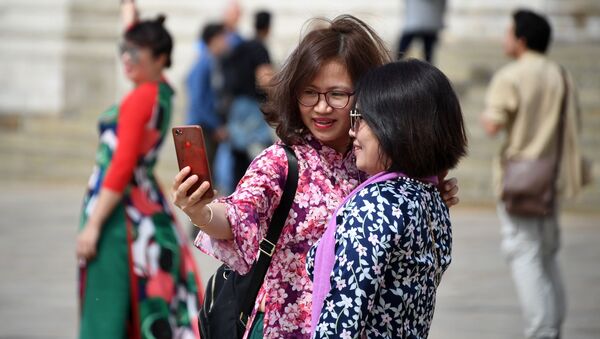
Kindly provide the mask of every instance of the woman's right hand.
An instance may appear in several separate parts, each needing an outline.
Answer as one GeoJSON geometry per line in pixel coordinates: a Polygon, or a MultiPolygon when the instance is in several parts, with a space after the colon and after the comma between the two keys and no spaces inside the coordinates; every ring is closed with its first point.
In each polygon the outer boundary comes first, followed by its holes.
{"type": "Polygon", "coordinates": [[[210,211],[205,206],[211,202],[212,198],[205,197],[206,192],[210,189],[210,182],[203,182],[198,189],[188,196],[187,195],[188,190],[199,180],[198,175],[193,175],[186,179],[186,178],[190,173],[191,169],[188,165],[180,171],[175,177],[172,187],[172,202],[185,213],[186,213],[195,225],[203,225],[207,223],[210,216],[210,211]]]}
{"type": "Polygon", "coordinates": [[[97,245],[100,234],[100,227],[99,227],[88,221],[81,231],[77,236],[76,251],[77,258],[81,260],[88,261],[92,260],[96,256],[97,252],[97,245]]]}

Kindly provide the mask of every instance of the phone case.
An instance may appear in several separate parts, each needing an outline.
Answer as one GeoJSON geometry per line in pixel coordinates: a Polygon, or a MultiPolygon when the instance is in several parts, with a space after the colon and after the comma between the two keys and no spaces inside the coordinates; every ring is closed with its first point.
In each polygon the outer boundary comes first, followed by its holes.
{"type": "Polygon", "coordinates": [[[178,163],[180,170],[187,166],[191,166],[191,172],[188,177],[195,174],[200,178],[188,191],[187,196],[191,194],[199,187],[202,182],[207,181],[211,184],[211,188],[206,192],[205,197],[209,198],[213,197],[213,189],[210,171],[210,167],[208,163],[205,144],[202,130],[200,126],[195,125],[191,126],[181,126],[173,127],[172,130],[178,163]]]}

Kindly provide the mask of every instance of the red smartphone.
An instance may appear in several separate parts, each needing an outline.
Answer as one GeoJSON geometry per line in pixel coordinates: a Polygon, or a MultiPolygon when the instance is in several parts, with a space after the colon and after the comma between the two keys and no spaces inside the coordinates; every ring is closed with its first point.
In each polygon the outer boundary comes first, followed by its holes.
{"type": "Polygon", "coordinates": [[[202,130],[200,126],[195,125],[181,126],[173,127],[172,130],[178,163],[180,170],[189,165],[192,170],[188,176],[197,175],[199,179],[187,192],[188,197],[200,186],[202,182],[207,181],[211,184],[209,191],[205,192],[205,197],[212,198],[214,194],[210,171],[210,167],[208,163],[205,144],[202,130]]]}

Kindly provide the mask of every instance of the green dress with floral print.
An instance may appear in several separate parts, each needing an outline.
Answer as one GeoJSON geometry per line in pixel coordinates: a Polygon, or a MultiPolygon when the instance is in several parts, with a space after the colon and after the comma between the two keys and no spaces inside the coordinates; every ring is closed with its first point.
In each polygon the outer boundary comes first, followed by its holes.
{"type": "MultiPolygon", "coordinates": [[[[168,132],[171,118],[173,91],[166,82],[158,82],[148,86],[158,86],[150,93],[159,93],[153,98],[139,96],[134,89],[125,100],[152,100],[152,111],[148,120],[144,120],[143,138],[130,181],[126,183],[121,200],[103,225],[97,248],[97,256],[89,262],[80,264],[79,286],[81,323],[79,338],[197,338],[197,311],[203,297],[193,258],[187,245],[187,240],[176,224],[168,202],[162,193],[153,171],[162,142],[168,132]]],[[[119,143],[118,128],[123,121],[122,105],[111,107],[100,116],[99,123],[100,140],[96,155],[96,162],[84,200],[80,228],[84,226],[95,204],[119,143]]]]}

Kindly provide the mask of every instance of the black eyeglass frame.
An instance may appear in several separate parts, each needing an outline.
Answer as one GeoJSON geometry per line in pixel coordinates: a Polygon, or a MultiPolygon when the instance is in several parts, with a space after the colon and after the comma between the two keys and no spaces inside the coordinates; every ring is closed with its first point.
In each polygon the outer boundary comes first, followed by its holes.
{"type": "Polygon", "coordinates": [[[297,96],[297,100],[300,105],[307,107],[312,107],[316,106],[319,102],[322,94],[323,95],[327,104],[331,107],[337,109],[341,109],[347,107],[350,102],[350,97],[354,96],[355,92],[349,92],[341,90],[331,90],[324,92],[312,91],[317,94],[315,102],[312,104],[307,104],[306,102],[302,102],[301,98],[302,96],[302,92],[297,96]],[[347,96],[346,103],[342,106],[335,106],[330,103],[330,97],[331,93],[342,93],[347,96]]]}

